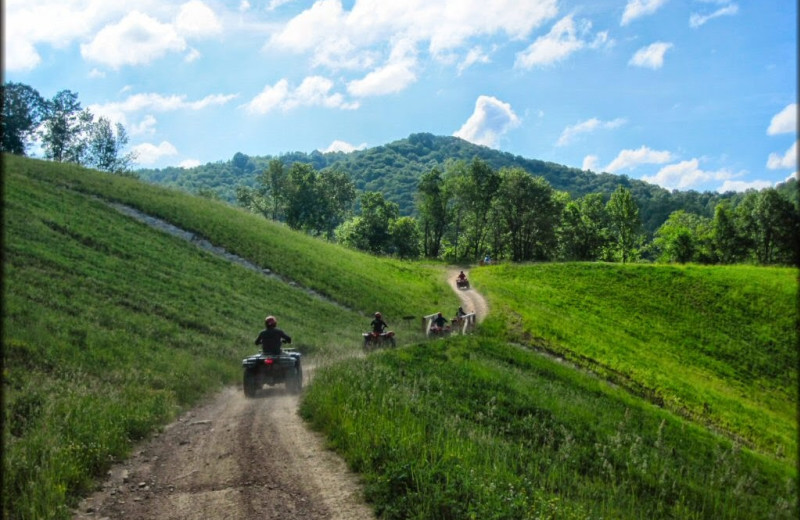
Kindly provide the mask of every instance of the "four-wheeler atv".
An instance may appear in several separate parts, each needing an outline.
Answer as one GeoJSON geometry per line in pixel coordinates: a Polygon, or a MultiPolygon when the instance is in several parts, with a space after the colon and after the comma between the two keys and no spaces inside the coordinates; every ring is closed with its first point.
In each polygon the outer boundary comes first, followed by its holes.
{"type": "Polygon", "coordinates": [[[456,280],[458,289],[469,289],[470,285],[468,280],[465,276],[465,278],[459,278],[456,280]]]}
{"type": "Polygon", "coordinates": [[[396,347],[395,334],[393,331],[387,331],[382,333],[372,332],[362,333],[363,341],[363,348],[365,352],[369,352],[378,348],[384,347],[387,343],[392,347],[396,347]]]}
{"type": "Polygon", "coordinates": [[[301,353],[297,352],[292,349],[283,349],[282,353],[278,355],[259,353],[246,358],[241,362],[244,370],[243,379],[243,388],[245,396],[252,397],[266,385],[273,386],[284,382],[287,390],[294,394],[300,393],[303,385],[303,378],[301,362],[301,353]]]}

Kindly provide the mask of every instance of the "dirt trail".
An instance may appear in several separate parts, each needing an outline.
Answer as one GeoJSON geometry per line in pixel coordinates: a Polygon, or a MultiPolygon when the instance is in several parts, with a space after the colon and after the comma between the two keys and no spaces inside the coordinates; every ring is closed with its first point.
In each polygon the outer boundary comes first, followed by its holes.
{"type": "MultiPolygon", "coordinates": [[[[298,397],[287,393],[280,385],[260,392],[256,398],[247,399],[239,388],[228,387],[205,404],[186,413],[157,436],[139,448],[131,459],[114,467],[100,489],[82,502],[75,513],[74,519],[223,519],[239,520],[262,519],[358,520],[375,518],[371,508],[364,503],[358,478],[335,453],[325,448],[323,436],[309,430],[297,413],[298,397]]],[[[306,366],[306,384],[311,372],[306,366]]]]}
{"type": "MultiPolygon", "coordinates": [[[[448,270],[447,278],[449,283],[456,292],[461,300],[463,309],[468,313],[473,312],[476,314],[476,320],[480,323],[488,314],[488,304],[482,295],[472,288],[463,290],[457,288],[456,281],[461,270],[458,269],[448,270]]],[[[469,271],[464,271],[468,278],[469,280],[469,271]]]]}
{"type": "MultiPolygon", "coordinates": [[[[201,405],[185,413],[162,432],[138,447],[130,459],[113,467],[95,492],[83,500],[74,512],[74,520],[119,519],[156,519],[179,520],[209,519],[250,520],[258,519],[357,520],[375,520],[374,511],[363,501],[363,492],[358,476],[350,471],[340,457],[326,448],[323,436],[309,430],[298,414],[299,397],[289,393],[280,385],[260,391],[256,398],[245,398],[240,387],[228,387],[201,405]]],[[[488,307],[482,296],[474,290],[457,290],[455,282],[458,270],[448,272],[448,281],[459,296],[466,312],[475,312],[479,322],[487,315],[488,307]]],[[[305,365],[305,385],[313,379],[313,366],[305,365]]]]}

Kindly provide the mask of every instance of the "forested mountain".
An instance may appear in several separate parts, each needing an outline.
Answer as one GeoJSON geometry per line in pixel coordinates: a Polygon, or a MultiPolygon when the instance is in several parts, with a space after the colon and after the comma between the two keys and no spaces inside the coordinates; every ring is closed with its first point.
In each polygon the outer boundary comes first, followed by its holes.
{"type": "Polygon", "coordinates": [[[716,203],[735,195],[690,191],[671,191],[627,176],[581,170],[550,162],[527,158],[473,144],[457,137],[419,133],[388,144],[349,153],[293,152],[277,156],[248,156],[239,152],[227,161],[219,161],[192,168],[141,169],[137,172],[141,178],[151,182],[173,186],[192,192],[216,196],[235,203],[236,186],[255,187],[258,174],[266,168],[271,159],[279,158],[288,166],[295,162],[309,163],[317,170],[330,168],[347,174],[359,190],[381,192],[387,200],[398,203],[401,215],[414,215],[417,186],[422,175],[436,166],[443,170],[448,161],[472,161],[476,156],[496,170],[506,167],[520,167],[535,176],[542,176],[556,190],[565,191],[575,198],[591,193],[602,193],[607,198],[620,185],[630,190],[639,208],[644,229],[651,234],[665,221],[671,212],[679,209],[711,218],[716,203]]]}

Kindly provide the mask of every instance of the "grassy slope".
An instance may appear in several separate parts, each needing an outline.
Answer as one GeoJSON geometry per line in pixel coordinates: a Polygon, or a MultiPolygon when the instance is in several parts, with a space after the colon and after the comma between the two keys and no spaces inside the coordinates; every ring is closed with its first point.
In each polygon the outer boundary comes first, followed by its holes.
{"type": "Polygon", "coordinates": [[[797,380],[798,355],[796,347],[797,277],[796,269],[737,266],[718,267],[586,264],[540,264],[521,266],[500,266],[473,271],[472,279],[488,295],[495,318],[509,323],[509,339],[548,348],[595,370],[676,411],[740,436],[757,449],[793,464],[797,461],[797,380]]]}
{"type": "Polygon", "coordinates": [[[389,317],[428,310],[424,298],[457,301],[446,286],[434,283],[444,276],[440,270],[376,260],[299,235],[237,210],[178,193],[75,167],[4,156],[3,173],[4,193],[3,323],[4,457],[3,502],[4,518],[67,518],[69,505],[113,459],[124,457],[133,443],[173,417],[179,408],[189,406],[224,384],[239,382],[241,358],[255,350],[252,343],[266,313],[274,313],[304,351],[334,357],[360,348],[360,332],[367,324],[364,314],[382,306],[389,317]],[[352,312],[312,297],[303,291],[215,257],[182,240],[154,230],[115,211],[97,197],[117,200],[204,230],[203,235],[228,246],[358,309],[352,312]],[[372,288],[383,279],[391,279],[392,293],[377,290],[365,297],[361,288],[372,288]]]}
{"type": "MultiPolygon", "coordinates": [[[[4,375],[5,407],[4,513],[19,519],[66,515],[66,506],[112,458],[124,456],[131,443],[207,393],[239,377],[238,360],[247,352],[265,311],[275,312],[308,352],[352,351],[365,314],[379,307],[390,317],[450,308],[455,301],[437,268],[372,258],[298,235],[232,208],[140,183],[68,166],[4,157],[4,375]],[[119,201],[169,220],[357,309],[351,313],[211,256],[124,217],[86,194],[119,201]]],[[[790,518],[796,514],[796,470],[788,464],[756,456],[675,417],[563,367],[485,336],[450,344],[438,343],[374,355],[360,362],[320,369],[303,408],[370,482],[369,493],[388,518],[582,518],[588,517],[790,518]]],[[[502,317],[485,325],[488,332],[506,329],[502,300],[492,293],[492,312],[502,317]]]]}
{"type": "Polygon", "coordinates": [[[630,519],[738,519],[795,518],[797,514],[797,473],[795,467],[747,451],[703,428],[638,399],[626,391],[526,349],[482,335],[383,352],[351,364],[333,366],[318,373],[303,402],[302,413],[324,432],[355,470],[363,474],[368,495],[385,519],[574,519],[599,518],[630,519]]]}

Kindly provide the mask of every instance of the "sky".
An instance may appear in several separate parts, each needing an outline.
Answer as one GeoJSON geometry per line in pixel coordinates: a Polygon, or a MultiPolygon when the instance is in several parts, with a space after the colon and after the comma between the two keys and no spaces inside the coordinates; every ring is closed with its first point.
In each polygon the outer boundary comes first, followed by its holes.
{"type": "MultiPolygon", "coordinates": [[[[352,151],[386,144],[419,132],[456,137],[520,156],[594,171],[619,174],[678,190],[733,191],[769,187],[797,175],[798,110],[797,2],[790,0],[281,0],[5,0],[3,6],[3,81],[28,84],[48,99],[63,89],[76,92],[84,109],[125,126],[138,168],[188,167],[231,159],[236,152],[262,156],[298,151],[352,151]]],[[[28,154],[41,156],[40,148],[33,145],[28,154]]]]}

